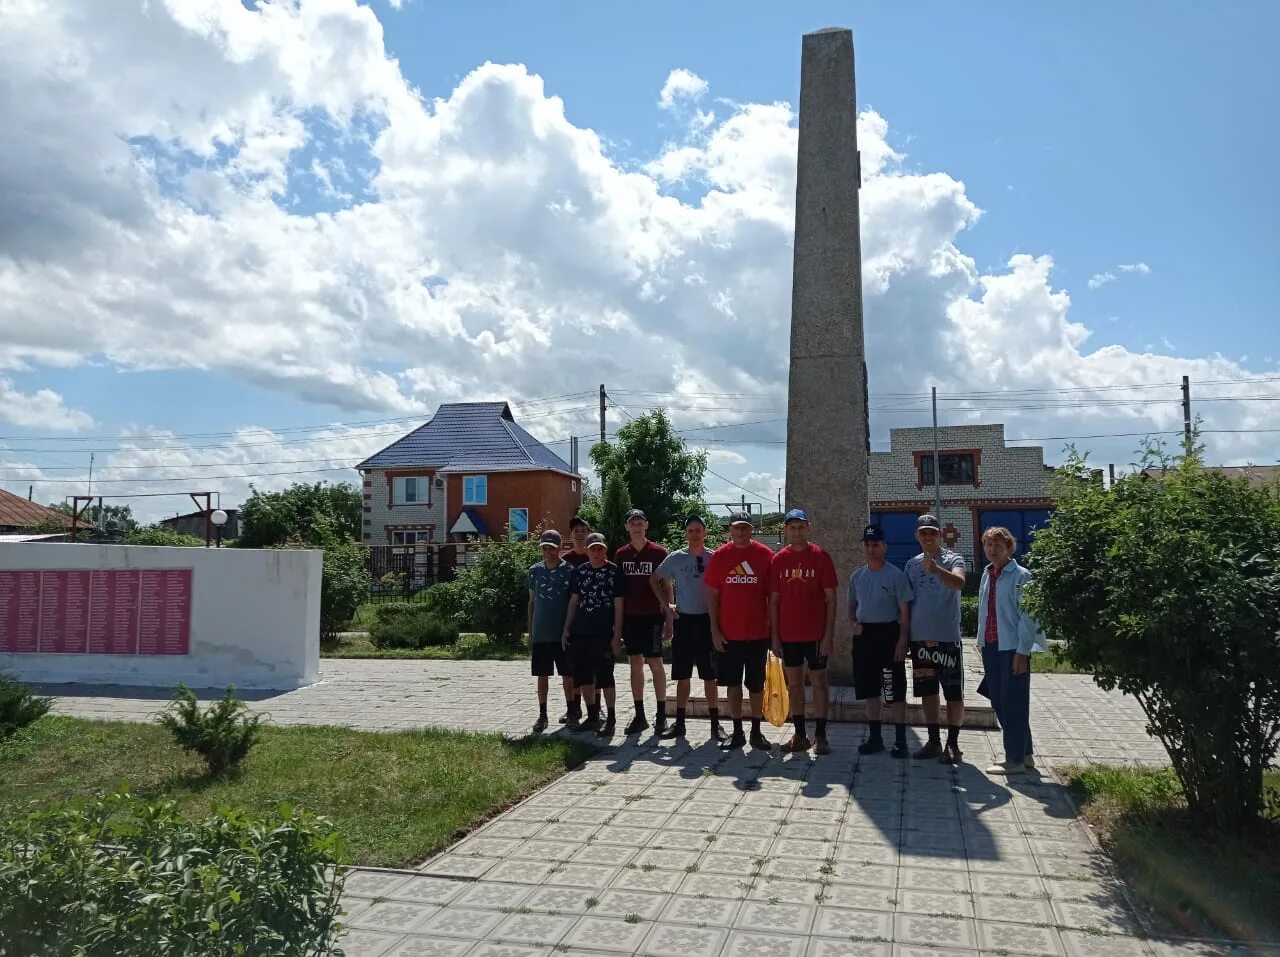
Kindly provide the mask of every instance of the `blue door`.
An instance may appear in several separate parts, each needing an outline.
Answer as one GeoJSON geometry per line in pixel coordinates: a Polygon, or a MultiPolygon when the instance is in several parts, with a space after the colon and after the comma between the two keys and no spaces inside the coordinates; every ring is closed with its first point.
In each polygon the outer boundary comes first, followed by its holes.
{"type": "MultiPolygon", "coordinates": [[[[1029,549],[1036,531],[1047,525],[1052,513],[1052,509],[1016,509],[1014,510],[983,510],[979,516],[980,532],[984,533],[989,527],[1002,526],[1009,529],[1018,543],[1015,555],[1020,561],[1029,549]]],[[[979,564],[985,564],[985,557],[980,555],[976,557],[979,564]]]]}
{"type": "Polygon", "coordinates": [[[906,562],[920,552],[915,536],[917,513],[889,512],[872,512],[871,517],[872,523],[879,524],[883,531],[886,539],[886,555],[887,561],[900,567],[905,566],[906,562]]]}

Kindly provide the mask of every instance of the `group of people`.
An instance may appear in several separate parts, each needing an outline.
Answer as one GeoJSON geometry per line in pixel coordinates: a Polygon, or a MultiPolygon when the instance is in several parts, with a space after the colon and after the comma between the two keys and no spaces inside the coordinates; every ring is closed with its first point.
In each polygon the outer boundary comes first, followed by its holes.
{"type": "MultiPolygon", "coordinates": [[[[725,749],[774,749],[760,730],[767,659],[771,651],[782,660],[792,705],[793,734],[780,748],[785,752],[829,753],[827,665],[836,632],[838,578],[832,556],[810,540],[810,517],[800,508],[784,515],[785,545],[778,553],[754,538],[753,518],[743,511],[731,514],[728,543],[708,550],[706,520],[695,514],[684,519],[687,547],[671,552],[649,539],[647,516],[635,508],[625,518],[629,540],[610,561],[606,539],[579,516],[570,521],[570,548],[555,529],[541,533],[542,560],[528,570],[530,640],[539,704],[534,733],[547,730],[550,678],[560,676],[567,708],[559,721],[569,729],[610,737],[616,732],[615,660],[625,650],[635,713],[623,732],[632,736],[651,728],[644,702],[645,670],[651,675],[656,703],[652,727],[662,740],[685,737],[688,695],[695,668],[703,686],[712,740],[725,749]],[[663,644],[671,641],[671,678],[676,682],[676,707],[669,725],[663,644]],[[725,688],[732,730],[720,724],[719,688],[725,688]],[[804,689],[806,677],[813,692],[813,735],[810,739],[804,689]]],[[[939,520],[928,513],[919,517],[915,535],[922,551],[901,569],[887,561],[884,535],[877,524],[867,525],[861,541],[867,563],[854,571],[847,586],[855,696],[868,702],[869,735],[859,748],[861,754],[884,752],[882,721],[886,705],[895,727],[893,758],[911,757],[906,738],[906,659],[912,658],[913,692],[922,700],[929,736],[913,757],[959,764],[964,695],[960,594],[966,582],[966,560],[944,545],[939,520]],[[947,739],[941,740],[941,699],[946,701],[947,739]]],[[[984,686],[1003,729],[1005,757],[987,771],[1013,775],[1034,767],[1029,720],[1030,654],[1045,648],[1040,628],[1021,610],[1020,593],[1030,573],[1012,558],[1017,544],[1006,528],[987,529],[982,540],[988,562],[980,586],[978,632],[986,676],[984,686]]]]}

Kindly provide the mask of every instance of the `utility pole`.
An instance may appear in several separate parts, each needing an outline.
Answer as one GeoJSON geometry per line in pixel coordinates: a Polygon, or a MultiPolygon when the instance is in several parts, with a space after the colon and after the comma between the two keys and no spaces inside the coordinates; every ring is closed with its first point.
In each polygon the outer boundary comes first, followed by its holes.
{"type": "Polygon", "coordinates": [[[1182,402],[1184,422],[1184,453],[1189,455],[1192,449],[1192,428],[1191,405],[1189,376],[1183,375],[1182,380],[1182,402]]]}
{"type": "Polygon", "coordinates": [[[606,440],[606,402],[607,396],[604,383],[599,385],[599,423],[600,437],[599,441],[603,444],[606,440]]]}
{"type": "Polygon", "coordinates": [[[932,389],[933,446],[934,509],[935,516],[941,523],[940,474],[938,444],[937,390],[935,385],[932,389]]]}
{"type": "Polygon", "coordinates": [[[777,497],[778,511],[781,516],[783,513],[782,494],[782,490],[780,487],[777,491],[777,497]]]}
{"type": "Polygon", "coordinates": [[[1115,463],[1109,463],[1109,483],[1108,488],[1113,488],[1115,483],[1115,463]]]}

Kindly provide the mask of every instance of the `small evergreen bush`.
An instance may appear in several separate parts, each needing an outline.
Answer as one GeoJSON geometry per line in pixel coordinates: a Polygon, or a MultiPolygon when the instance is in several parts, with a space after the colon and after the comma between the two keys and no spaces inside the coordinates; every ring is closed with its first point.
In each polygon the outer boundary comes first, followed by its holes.
{"type": "Polygon", "coordinates": [[[979,601],[977,596],[961,596],[961,634],[965,637],[976,637],[977,633],[979,609],[979,601]]]}
{"type": "Polygon", "coordinates": [[[51,699],[34,695],[24,683],[0,673],[0,741],[7,739],[19,730],[44,716],[51,708],[51,699]]]}
{"type": "Polygon", "coordinates": [[[195,694],[184,685],[180,685],[169,710],[160,716],[160,724],[170,731],[176,743],[185,750],[198,754],[205,762],[211,775],[220,775],[241,762],[259,738],[261,717],[249,712],[244,701],[234,696],[234,687],[228,687],[223,698],[202,712],[195,694]]]}
{"type": "Polygon", "coordinates": [[[443,619],[428,606],[420,603],[398,603],[378,606],[376,619],[370,630],[370,642],[377,648],[417,648],[452,645],[459,639],[459,629],[451,622],[443,619]]]}

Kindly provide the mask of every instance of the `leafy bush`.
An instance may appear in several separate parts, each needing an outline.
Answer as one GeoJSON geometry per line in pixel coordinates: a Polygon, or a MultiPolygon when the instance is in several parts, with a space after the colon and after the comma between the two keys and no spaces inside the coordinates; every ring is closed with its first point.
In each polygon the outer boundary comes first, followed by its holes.
{"type": "Polygon", "coordinates": [[[158,526],[150,526],[127,534],[122,538],[121,543],[127,545],[181,547],[205,547],[206,543],[203,538],[177,532],[158,526]]]}
{"type": "Polygon", "coordinates": [[[444,620],[423,603],[397,603],[378,606],[376,614],[376,619],[370,630],[370,642],[377,648],[418,648],[453,644],[458,640],[459,630],[452,622],[444,620]]]}
{"type": "Polygon", "coordinates": [[[365,548],[356,542],[333,540],[324,546],[321,598],[321,641],[329,641],[351,621],[361,603],[370,593],[370,577],[366,564],[365,548]]]}
{"type": "Polygon", "coordinates": [[[49,957],[232,957],[236,955],[303,957],[335,954],[343,877],[341,844],[326,821],[298,814],[286,805],[268,820],[254,821],[227,809],[205,820],[185,821],[171,804],[149,804],[123,794],[86,804],[54,804],[0,819],[0,953],[49,957]]]}
{"type": "Polygon", "coordinates": [[[1174,458],[1149,443],[1142,464],[1164,469],[1159,478],[1137,473],[1120,478],[1109,492],[1092,480],[1084,461],[1073,455],[1062,471],[1055,513],[1049,525],[1037,533],[1032,550],[1036,577],[1024,596],[1029,611],[1037,617],[1050,637],[1066,639],[1066,656],[1105,689],[1117,688],[1136,697],[1146,713],[1149,731],[1166,746],[1194,818],[1225,828],[1250,829],[1263,811],[1263,771],[1274,761],[1280,741],[1280,650],[1276,623],[1280,618],[1280,486],[1258,486],[1202,468],[1196,451],[1174,458]]]}
{"type": "Polygon", "coordinates": [[[977,596],[961,596],[961,634],[966,637],[976,637],[978,624],[979,604],[977,596]]]}
{"type": "Polygon", "coordinates": [[[359,539],[362,528],[362,493],[349,483],[318,483],[296,483],[279,492],[261,492],[254,488],[240,510],[242,531],[236,543],[238,547],[253,548],[279,547],[288,544],[327,548],[331,541],[359,539]]]}
{"type": "Polygon", "coordinates": [[[195,694],[184,685],[180,685],[169,711],[161,715],[159,721],[172,735],[176,743],[184,749],[198,754],[205,762],[211,775],[222,774],[242,761],[259,738],[261,717],[248,712],[245,702],[234,697],[234,687],[228,687],[223,698],[202,712],[195,694]]]}
{"type": "Polygon", "coordinates": [[[34,695],[24,683],[0,673],[0,741],[4,741],[22,728],[34,722],[49,712],[52,703],[51,699],[34,695]]]}
{"type": "Polygon", "coordinates": [[[460,571],[455,581],[434,586],[426,594],[426,604],[437,616],[466,630],[483,632],[496,642],[510,646],[518,644],[525,631],[528,600],[526,577],[529,566],[542,559],[540,547],[536,541],[494,543],[481,548],[476,562],[460,571]]]}

